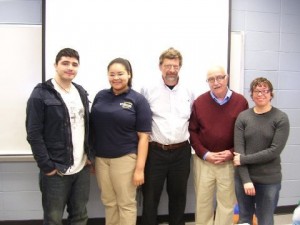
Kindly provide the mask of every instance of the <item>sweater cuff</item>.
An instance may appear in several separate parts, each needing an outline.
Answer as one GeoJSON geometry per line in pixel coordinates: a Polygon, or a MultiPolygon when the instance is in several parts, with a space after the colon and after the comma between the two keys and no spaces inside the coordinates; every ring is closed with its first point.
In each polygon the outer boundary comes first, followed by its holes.
{"type": "Polygon", "coordinates": [[[240,155],[240,164],[243,165],[245,164],[245,156],[244,155],[240,155]]]}

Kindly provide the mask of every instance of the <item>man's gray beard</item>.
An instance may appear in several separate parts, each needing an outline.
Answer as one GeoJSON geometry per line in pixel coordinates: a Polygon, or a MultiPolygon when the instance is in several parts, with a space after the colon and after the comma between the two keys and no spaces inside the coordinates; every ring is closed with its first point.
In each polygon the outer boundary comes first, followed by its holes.
{"type": "Polygon", "coordinates": [[[178,80],[178,76],[174,76],[166,75],[166,80],[171,81],[177,81],[178,80]]]}

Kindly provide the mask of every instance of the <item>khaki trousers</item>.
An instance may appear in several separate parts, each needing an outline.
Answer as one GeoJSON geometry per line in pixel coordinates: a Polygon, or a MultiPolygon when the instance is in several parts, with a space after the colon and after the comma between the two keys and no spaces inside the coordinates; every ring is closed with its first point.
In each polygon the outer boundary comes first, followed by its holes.
{"type": "Polygon", "coordinates": [[[234,185],[234,170],[232,161],[229,161],[223,164],[217,165],[208,162],[201,159],[196,155],[194,155],[193,158],[194,183],[196,199],[196,206],[195,219],[196,225],[233,225],[233,214],[234,206],[236,201],[234,185]],[[216,213],[214,219],[215,202],[216,198],[216,213]]]}
{"type": "Polygon", "coordinates": [[[137,214],[136,193],[136,188],[132,182],[133,174],[136,164],[136,154],[130,154],[117,158],[104,158],[96,157],[95,164],[95,169],[98,186],[101,192],[101,199],[103,204],[105,208],[105,225],[136,225],[137,214]]]}

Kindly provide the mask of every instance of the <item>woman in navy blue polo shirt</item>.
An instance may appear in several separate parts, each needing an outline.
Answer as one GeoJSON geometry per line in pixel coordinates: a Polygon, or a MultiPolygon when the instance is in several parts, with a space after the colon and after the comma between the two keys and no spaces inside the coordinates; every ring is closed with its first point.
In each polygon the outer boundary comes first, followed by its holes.
{"type": "Polygon", "coordinates": [[[101,192],[101,200],[105,207],[105,214],[106,224],[130,224],[135,225],[137,216],[136,193],[136,188],[144,183],[144,170],[148,149],[148,136],[151,131],[151,112],[150,107],[146,99],[140,94],[131,88],[133,74],[130,62],[122,58],[116,58],[110,62],[107,68],[108,72],[108,77],[111,88],[100,91],[95,97],[91,111],[91,124],[93,148],[96,157],[95,162],[95,168],[98,185],[101,192]]]}

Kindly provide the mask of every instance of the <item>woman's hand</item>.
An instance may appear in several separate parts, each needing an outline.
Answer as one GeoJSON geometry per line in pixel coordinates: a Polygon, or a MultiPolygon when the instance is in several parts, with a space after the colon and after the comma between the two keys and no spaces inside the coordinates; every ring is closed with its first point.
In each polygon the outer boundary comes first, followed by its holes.
{"type": "Polygon", "coordinates": [[[143,183],[144,185],[144,172],[145,171],[141,170],[136,169],[134,172],[133,177],[133,182],[134,186],[136,186],[137,187],[142,185],[143,183]]]}
{"type": "Polygon", "coordinates": [[[234,166],[240,166],[241,165],[240,160],[240,154],[235,152],[234,151],[234,156],[233,160],[234,166]]]}
{"type": "Polygon", "coordinates": [[[244,186],[244,190],[246,195],[254,196],[256,194],[255,189],[255,188],[252,182],[247,182],[249,183],[245,183],[244,186]]]}

